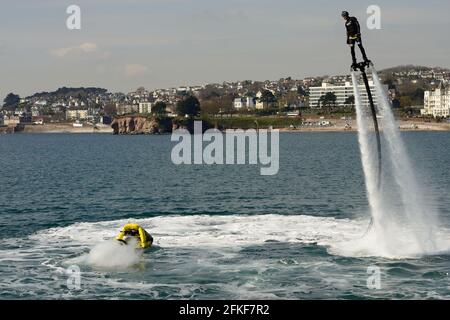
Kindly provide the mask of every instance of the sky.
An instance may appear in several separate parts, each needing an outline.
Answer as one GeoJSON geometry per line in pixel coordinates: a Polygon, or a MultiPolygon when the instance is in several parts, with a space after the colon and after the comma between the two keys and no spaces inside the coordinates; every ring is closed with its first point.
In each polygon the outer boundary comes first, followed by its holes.
{"type": "Polygon", "coordinates": [[[142,85],[149,90],[179,86],[242,80],[274,80],[289,76],[299,79],[309,76],[347,74],[351,62],[341,11],[345,9],[360,20],[366,50],[378,69],[406,64],[450,67],[450,43],[449,39],[450,21],[447,16],[450,11],[450,2],[445,0],[410,1],[365,0],[335,1],[318,0],[310,1],[287,0],[40,0],[0,0],[0,100],[10,92],[25,96],[42,91],[52,91],[63,86],[93,86],[105,88],[112,92],[128,92],[142,85]],[[81,8],[81,30],[70,30],[66,27],[67,7],[75,4],[81,8]],[[369,18],[367,7],[377,4],[381,10],[381,30],[369,30],[365,21],[369,18]]]}

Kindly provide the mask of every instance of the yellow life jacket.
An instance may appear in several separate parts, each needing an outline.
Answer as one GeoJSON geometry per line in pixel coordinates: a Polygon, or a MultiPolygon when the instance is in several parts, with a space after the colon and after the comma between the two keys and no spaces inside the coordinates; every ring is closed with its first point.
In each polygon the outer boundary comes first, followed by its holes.
{"type": "Polygon", "coordinates": [[[137,231],[139,235],[138,237],[136,236],[138,239],[140,248],[144,248],[142,249],[149,248],[152,244],[153,240],[151,236],[140,226],[137,224],[126,224],[120,232],[116,238],[116,240],[122,240],[125,236],[126,231],[130,231],[132,230],[137,231]]]}

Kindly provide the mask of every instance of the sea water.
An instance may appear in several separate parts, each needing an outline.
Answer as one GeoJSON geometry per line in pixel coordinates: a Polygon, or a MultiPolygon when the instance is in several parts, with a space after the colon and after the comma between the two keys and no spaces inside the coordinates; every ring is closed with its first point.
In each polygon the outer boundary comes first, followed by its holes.
{"type": "MultiPolygon", "coordinates": [[[[260,176],[257,167],[250,166],[175,166],[170,159],[171,145],[170,136],[132,136],[49,134],[32,135],[24,134],[0,136],[0,275],[0,298],[27,299],[59,298],[164,299],[237,299],[244,298],[275,299],[442,298],[450,298],[450,258],[447,252],[424,252],[412,255],[380,250],[355,250],[355,244],[363,238],[371,216],[357,133],[286,133],[280,135],[280,170],[277,176],[260,176]],[[144,252],[120,251],[113,239],[126,222],[138,222],[155,238],[154,247],[144,252]],[[367,287],[368,269],[374,266],[381,270],[381,290],[372,290],[367,287]],[[80,268],[80,289],[68,288],[68,268],[74,265],[80,268]]],[[[434,230],[441,240],[449,237],[450,176],[449,171],[450,134],[445,132],[410,132],[400,134],[427,199],[431,199],[440,222],[434,230]]]]}

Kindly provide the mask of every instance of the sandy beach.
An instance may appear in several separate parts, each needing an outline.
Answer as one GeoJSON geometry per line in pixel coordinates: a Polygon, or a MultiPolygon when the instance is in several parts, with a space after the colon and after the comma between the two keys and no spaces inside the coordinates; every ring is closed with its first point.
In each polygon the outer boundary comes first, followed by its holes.
{"type": "MultiPolygon", "coordinates": [[[[328,126],[304,126],[297,128],[290,128],[280,129],[280,131],[285,132],[355,132],[359,129],[356,121],[351,121],[347,126],[347,121],[343,120],[329,120],[325,119],[324,121],[330,121],[332,125],[328,126]]],[[[397,121],[400,131],[450,131],[450,123],[441,123],[418,121],[413,121],[399,120],[397,121]]]]}
{"type": "Polygon", "coordinates": [[[97,125],[95,128],[91,125],[83,125],[83,127],[74,127],[73,124],[68,123],[66,124],[55,124],[49,123],[51,124],[35,125],[25,125],[21,131],[16,131],[19,133],[110,133],[114,133],[110,125],[97,125]]]}
{"type": "MultiPolygon", "coordinates": [[[[95,128],[90,125],[85,125],[82,127],[74,127],[71,123],[65,124],[54,124],[32,125],[26,125],[20,130],[16,130],[16,133],[75,133],[73,134],[81,133],[85,134],[90,133],[98,133],[113,134],[113,129],[108,125],[97,125],[95,128]]],[[[293,128],[277,128],[282,132],[356,132],[358,128],[356,121],[352,121],[347,125],[348,121],[332,119],[324,121],[330,121],[331,125],[327,126],[312,125],[293,128]]],[[[450,131],[450,123],[442,123],[428,122],[417,120],[413,121],[399,120],[397,122],[400,130],[405,131],[450,131]]]]}

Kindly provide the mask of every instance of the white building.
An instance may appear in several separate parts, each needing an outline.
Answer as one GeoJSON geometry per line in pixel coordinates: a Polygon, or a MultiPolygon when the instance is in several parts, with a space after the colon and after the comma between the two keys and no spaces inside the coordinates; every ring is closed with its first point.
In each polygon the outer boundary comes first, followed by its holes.
{"type": "MultiPolygon", "coordinates": [[[[336,106],[340,107],[344,107],[346,101],[349,97],[354,95],[353,85],[349,82],[347,82],[343,85],[334,85],[324,82],[323,82],[321,87],[310,87],[309,90],[310,94],[309,99],[309,106],[312,108],[320,108],[321,106],[319,101],[321,97],[328,93],[334,93],[336,96],[336,106]]],[[[369,106],[369,103],[365,86],[364,84],[359,85],[361,96],[361,98],[363,105],[369,106]]],[[[372,93],[375,105],[377,104],[377,97],[375,87],[373,81],[369,81],[369,85],[372,93]]],[[[386,91],[388,88],[388,86],[384,86],[386,91]]]]}
{"type": "Polygon", "coordinates": [[[70,108],[66,110],[66,120],[86,120],[88,116],[88,110],[86,109],[70,108]]]}
{"type": "Polygon", "coordinates": [[[247,97],[246,100],[246,107],[249,109],[254,109],[255,107],[255,98],[251,97],[247,97]]]}
{"type": "Polygon", "coordinates": [[[147,114],[151,113],[151,108],[152,110],[153,103],[149,102],[140,102],[139,105],[139,109],[138,109],[140,114],[147,114]]]}
{"type": "Polygon", "coordinates": [[[271,105],[268,102],[260,100],[257,100],[255,107],[258,110],[268,109],[271,105]]]}
{"type": "Polygon", "coordinates": [[[15,126],[19,124],[20,122],[20,118],[17,116],[12,115],[8,116],[5,116],[3,119],[3,125],[10,126],[15,126]]]}
{"type": "Polygon", "coordinates": [[[234,108],[239,110],[244,109],[255,109],[255,98],[251,97],[245,97],[243,98],[236,98],[233,103],[234,108]]]}
{"type": "Polygon", "coordinates": [[[450,117],[450,86],[445,85],[442,81],[439,86],[435,90],[429,91],[425,91],[424,96],[424,109],[421,110],[421,114],[425,116],[442,117],[450,117]]]}
{"type": "Polygon", "coordinates": [[[37,106],[32,106],[31,109],[31,113],[32,117],[36,117],[41,115],[41,111],[39,107],[37,106]]]}
{"type": "Polygon", "coordinates": [[[236,98],[233,103],[234,108],[240,110],[244,108],[244,99],[242,98],[236,98]]]}
{"type": "Polygon", "coordinates": [[[47,105],[47,101],[45,100],[38,100],[33,104],[40,106],[45,106],[47,105]]]}
{"type": "Polygon", "coordinates": [[[14,115],[18,116],[22,116],[23,114],[23,112],[24,114],[26,110],[22,107],[17,107],[14,111],[14,115]]]}
{"type": "Polygon", "coordinates": [[[139,111],[139,106],[137,105],[127,104],[123,104],[117,103],[116,105],[117,115],[122,115],[136,113],[139,111]]]}

